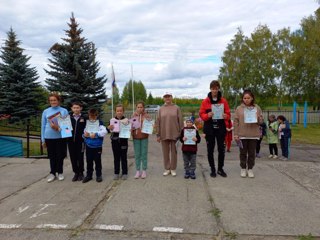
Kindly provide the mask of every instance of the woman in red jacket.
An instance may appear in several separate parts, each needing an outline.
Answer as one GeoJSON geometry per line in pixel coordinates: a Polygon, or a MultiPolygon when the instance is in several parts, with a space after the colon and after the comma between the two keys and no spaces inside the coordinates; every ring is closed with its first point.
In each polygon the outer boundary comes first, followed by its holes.
{"type": "Polygon", "coordinates": [[[228,103],[226,99],[222,97],[220,90],[220,85],[218,81],[214,80],[210,83],[210,91],[207,97],[202,102],[199,113],[201,118],[204,122],[203,130],[207,144],[207,151],[208,161],[211,168],[211,177],[216,177],[216,172],[223,177],[227,177],[227,175],[223,169],[224,165],[225,151],[225,144],[224,144],[226,132],[226,128],[225,121],[230,119],[230,109],[228,103]],[[214,153],[215,141],[217,141],[218,151],[218,171],[216,171],[214,160],[214,153]]]}

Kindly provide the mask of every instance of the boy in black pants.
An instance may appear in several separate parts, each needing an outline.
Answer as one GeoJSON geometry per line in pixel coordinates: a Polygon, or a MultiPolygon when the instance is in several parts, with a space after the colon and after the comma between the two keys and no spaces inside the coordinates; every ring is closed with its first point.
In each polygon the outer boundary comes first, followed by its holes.
{"type": "Polygon", "coordinates": [[[68,146],[70,158],[71,159],[72,169],[74,173],[74,177],[72,179],[73,182],[78,181],[82,181],[83,179],[84,163],[84,143],[82,135],[84,131],[86,124],[86,118],[82,115],[81,110],[82,112],[82,104],[79,102],[73,102],[71,108],[72,112],[70,115],[70,117],[73,129],[72,132],[72,137],[68,139],[68,146]]]}
{"type": "Polygon", "coordinates": [[[87,170],[87,174],[85,178],[84,178],[82,182],[85,183],[92,180],[93,168],[93,162],[95,162],[96,178],[96,182],[102,182],[102,170],[101,157],[102,151],[103,139],[107,132],[107,131],[102,121],[98,120],[98,111],[95,109],[90,109],[88,112],[89,121],[88,119],[85,130],[83,135],[86,146],[86,154],[87,170]]]}

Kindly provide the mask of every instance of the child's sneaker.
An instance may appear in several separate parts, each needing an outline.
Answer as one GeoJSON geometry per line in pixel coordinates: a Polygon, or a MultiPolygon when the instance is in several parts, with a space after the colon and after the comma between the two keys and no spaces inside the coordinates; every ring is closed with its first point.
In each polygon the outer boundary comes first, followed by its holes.
{"type": "Polygon", "coordinates": [[[191,178],[190,177],[190,173],[187,169],[185,172],[184,178],[187,179],[191,178]]]}
{"type": "Polygon", "coordinates": [[[171,174],[174,178],[177,174],[176,173],[176,170],[171,170],[171,174]]]}
{"type": "Polygon", "coordinates": [[[50,174],[47,179],[48,184],[49,183],[55,180],[55,175],[54,174],[50,174]]]}
{"type": "Polygon", "coordinates": [[[123,180],[127,180],[128,176],[127,178],[127,174],[123,174],[121,178],[123,180]]]}
{"type": "Polygon", "coordinates": [[[273,159],[277,159],[279,157],[277,155],[273,155],[273,159]]]}
{"type": "Polygon", "coordinates": [[[270,154],[268,157],[269,158],[275,158],[273,157],[277,155],[274,155],[270,154]]]}
{"type": "Polygon", "coordinates": [[[142,179],[145,179],[147,175],[145,170],[143,170],[141,176],[142,179]]]}
{"type": "Polygon", "coordinates": [[[170,174],[170,170],[166,170],[163,172],[163,176],[168,176],[170,174]]]}
{"type": "Polygon", "coordinates": [[[119,174],[114,174],[113,180],[119,180],[119,174]]]}
{"type": "Polygon", "coordinates": [[[247,177],[247,170],[245,169],[241,169],[241,171],[240,176],[244,178],[247,177]]]}
{"type": "Polygon", "coordinates": [[[58,174],[58,179],[59,181],[63,181],[64,179],[64,178],[63,174],[58,174]]]}
{"type": "Polygon", "coordinates": [[[192,179],[196,179],[196,176],[194,171],[191,171],[190,174],[190,178],[192,179]]]}
{"type": "Polygon", "coordinates": [[[254,174],[252,169],[249,169],[248,172],[248,177],[250,178],[254,178],[254,174]]]}
{"type": "Polygon", "coordinates": [[[138,171],[140,170],[136,171],[136,173],[134,177],[136,179],[138,179],[140,176],[140,171],[138,171]]]}
{"type": "Polygon", "coordinates": [[[284,157],[281,159],[284,161],[288,161],[288,158],[284,157]]]}

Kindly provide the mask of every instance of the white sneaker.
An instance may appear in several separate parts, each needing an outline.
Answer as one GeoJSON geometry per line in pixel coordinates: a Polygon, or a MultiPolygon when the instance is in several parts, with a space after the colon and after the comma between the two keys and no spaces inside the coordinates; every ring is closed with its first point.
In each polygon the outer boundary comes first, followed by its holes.
{"type": "Polygon", "coordinates": [[[240,176],[244,178],[247,176],[247,170],[245,169],[241,169],[241,173],[240,176]]]}
{"type": "Polygon", "coordinates": [[[166,170],[163,172],[163,176],[166,176],[170,174],[170,170],[166,170]]]}
{"type": "Polygon", "coordinates": [[[47,181],[48,183],[54,181],[55,179],[55,175],[51,174],[50,174],[47,179],[47,181]]]}
{"type": "Polygon", "coordinates": [[[64,178],[63,174],[58,174],[58,180],[60,181],[64,180],[64,178]]]}
{"type": "Polygon", "coordinates": [[[288,158],[284,157],[281,159],[284,161],[288,161],[288,158]]]}
{"type": "MultiPolygon", "coordinates": [[[[267,157],[269,158],[273,158],[275,157],[271,154],[267,157]]],[[[275,156],[276,156],[276,155],[275,154],[275,156]]]]}
{"type": "Polygon", "coordinates": [[[248,172],[248,177],[250,178],[254,178],[254,174],[252,169],[249,169],[248,172]]]}
{"type": "Polygon", "coordinates": [[[278,157],[279,156],[275,155],[274,154],[273,159],[277,159],[278,157]]]}
{"type": "Polygon", "coordinates": [[[174,177],[177,175],[176,170],[171,170],[171,175],[174,177]]]}

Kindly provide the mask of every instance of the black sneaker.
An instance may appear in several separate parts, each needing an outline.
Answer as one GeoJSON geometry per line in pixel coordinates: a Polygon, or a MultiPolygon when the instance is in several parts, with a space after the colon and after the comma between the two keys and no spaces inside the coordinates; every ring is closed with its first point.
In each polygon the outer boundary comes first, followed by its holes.
{"type": "Polygon", "coordinates": [[[185,179],[189,179],[190,178],[190,174],[189,171],[186,171],[184,177],[185,179]]]}
{"type": "Polygon", "coordinates": [[[224,177],[227,177],[227,175],[224,171],[223,169],[220,169],[220,171],[219,169],[217,173],[221,176],[224,177]]]}
{"type": "Polygon", "coordinates": [[[85,176],[82,182],[84,183],[88,182],[92,180],[92,177],[90,177],[86,176],[86,178],[85,176]]]}
{"type": "Polygon", "coordinates": [[[214,178],[216,177],[216,172],[214,171],[213,170],[210,174],[211,177],[214,178]]]}
{"type": "Polygon", "coordinates": [[[194,171],[191,171],[190,174],[190,178],[194,180],[195,178],[196,180],[196,176],[194,171]]]}
{"type": "Polygon", "coordinates": [[[73,178],[72,177],[72,182],[78,181],[78,174],[75,174],[73,178]]]}
{"type": "Polygon", "coordinates": [[[103,178],[102,180],[102,176],[98,176],[100,177],[96,177],[96,182],[102,182],[103,178]]]}
{"type": "Polygon", "coordinates": [[[81,172],[78,176],[78,181],[82,181],[84,178],[83,172],[82,174],[81,172]]]}

